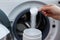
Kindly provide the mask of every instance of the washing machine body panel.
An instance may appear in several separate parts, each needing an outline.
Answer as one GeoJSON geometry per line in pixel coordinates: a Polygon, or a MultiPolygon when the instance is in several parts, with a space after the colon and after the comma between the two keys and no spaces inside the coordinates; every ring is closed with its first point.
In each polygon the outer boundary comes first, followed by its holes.
{"type": "MultiPolygon", "coordinates": [[[[59,6],[58,1],[59,0],[44,0],[46,1],[42,0],[23,0],[25,1],[21,0],[1,0],[0,3],[0,9],[3,10],[8,17],[11,23],[11,27],[12,26],[15,20],[15,19],[19,13],[26,9],[30,7],[33,7],[34,6],[39,8],[45,5],[46,4],[55,4],[59,6]],[[33,4],[29,1],[33,1],[34,3],[33,4]],[[38,4],[41,3],[43,4],[38,4]],[[29,2],[30,2],[30,3],[29,4],[29,2]],[[23,8],[23,6],[24,6],[24,7],[23,8]]],[[[59,23],[60,22],[56,20],[49,17],[50,25],[50,29],[48,35],[44,40],[60,40],[59,36],[60,38],[60,36],[59,29],[60,31],[59,27],[60,29],[59,25],[60,27],[59,23]],[[52,27],[54,25],[57,27],[52,27]]]]}
{"type": "MultiPolygon", "coordinates": [[[[41,1],[38,3],[38,1],[37,2],[34,1],[34,2],[27,1],[22,3],[23,3],[14,8],[14,10],[12,10],[11,14],[9,15],[9,19],[10,19],[10,21],[12,21],[12,23],[14,23],[14,21],[18,14],[19,15],[19,13],[21,13],[24,10],[28,8],[34,7],[34,6],[38,8],[40,8],[43,6],[47,3],[45,3],[41,1]],[[12,15],[10,16],[10,15],[12,15]]],[[[58,32],[59,25],[58,24],[59,24],[59,21],[56,20],[51,18],[49,18],[49,21],[50,21],[50,30],[48,36],[44,40],[55,40],[55,37],[57,39],[56,37],[58,32]],[[55,25],[56,27],[55,28],[51,26],[55,25]]]]}

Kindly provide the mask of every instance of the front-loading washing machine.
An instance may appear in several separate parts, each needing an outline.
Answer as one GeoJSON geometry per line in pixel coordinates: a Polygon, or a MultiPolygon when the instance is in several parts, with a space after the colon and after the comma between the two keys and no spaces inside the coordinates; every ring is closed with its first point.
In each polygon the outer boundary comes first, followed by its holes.
{"type": "MultiPolygon", "coordinates": [[[[1,0],[0,3],[0,10],[1,8],[0,12],[0,16],[1,20],[0,18],[2,24],[6,26],[10,31],[11,33],[7,35],[7,36],[2,39],[3,40],[24,40],[22,39],[23,35],[22,37],[23,33],[23,32],[26,28],[30,28],[31,27],[30,22],[31,24],[30,17],[31,17],[30,10],[31,7],[37,7],[39,9],[43,8],[41,7],[49,4],[55,4],[59,6],[58,2],[60,1],[58,0],[1,0]]],[[[34,27],[42,31],[42,40],[60,40],[59,36],[60,38],[60,31],[59,33],[60,28],[59,25],[60,27],[59,22],[59,21],[54,19],[50,17],[47,17],[42,14],[42,12],[38,12],[37,16],[36,17],[36,27],[34,27]]]]}

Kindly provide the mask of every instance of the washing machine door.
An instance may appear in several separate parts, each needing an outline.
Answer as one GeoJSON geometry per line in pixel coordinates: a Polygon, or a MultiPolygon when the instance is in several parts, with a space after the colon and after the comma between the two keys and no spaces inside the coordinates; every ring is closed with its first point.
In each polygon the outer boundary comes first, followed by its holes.
{"type": "Polygon", "coordinates": [[[6,14],[0,9],[0,23],[1,23],[7,28],[11,31],[11,27],[10,22],[6,14]]]}

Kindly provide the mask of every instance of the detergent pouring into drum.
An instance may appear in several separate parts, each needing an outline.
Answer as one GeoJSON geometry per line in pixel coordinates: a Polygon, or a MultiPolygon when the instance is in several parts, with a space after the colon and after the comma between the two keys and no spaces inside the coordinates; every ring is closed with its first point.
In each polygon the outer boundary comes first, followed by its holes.
{"type": "Polygon", "coordinates": [[[34,27],[36,27],[36,16],[38,12],[38,8],[34,7],[32,7],[31,9],[30,7],[31,19],[31,28],[27,29],[24,30],[23,36],[23,40],[42,40],[42,32],[34,27]]]}

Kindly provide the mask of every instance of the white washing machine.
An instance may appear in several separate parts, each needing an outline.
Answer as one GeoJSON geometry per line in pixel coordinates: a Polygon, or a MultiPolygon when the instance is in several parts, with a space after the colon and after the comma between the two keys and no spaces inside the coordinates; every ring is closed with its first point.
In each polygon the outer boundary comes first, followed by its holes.
{"type": "MultiPolygon", "coordinates": [[[[30,21],[31,23],[30,18],[30,12],[29,11],[31,7],[36,7],[40,9],[42,6],[50,4],[56,4],[58,7],[60,5],[59,2],[59,0],[1,0],[0,3],[0,10],[1,8],[0,12],[1,20],[2,24],[6,25],[6,26],[11,32],[11,33],[2,39],[3,40],[22,40],[22,36],[24,29],[29,28],[30,28],[30,21]],[[2,13],[2,11],[3,11],[3,12],[2,13]],[[5,16],[5,14],[6,14],[6,15],[5,16]],[[11,34],[12,33],[12,36],[11,34]]],[[[37,25],[36,23],[36,28],[42,31],[42,36],[43,34],[42,40],[60,40],[59,36],[60,38],[60,31],[59,33],[60,29],[59,21],[49,17],[45,17],[42,13],[43,12],[38,12],[37,17],[36,15],[37,20],[36,21],[37,25]]]]}

